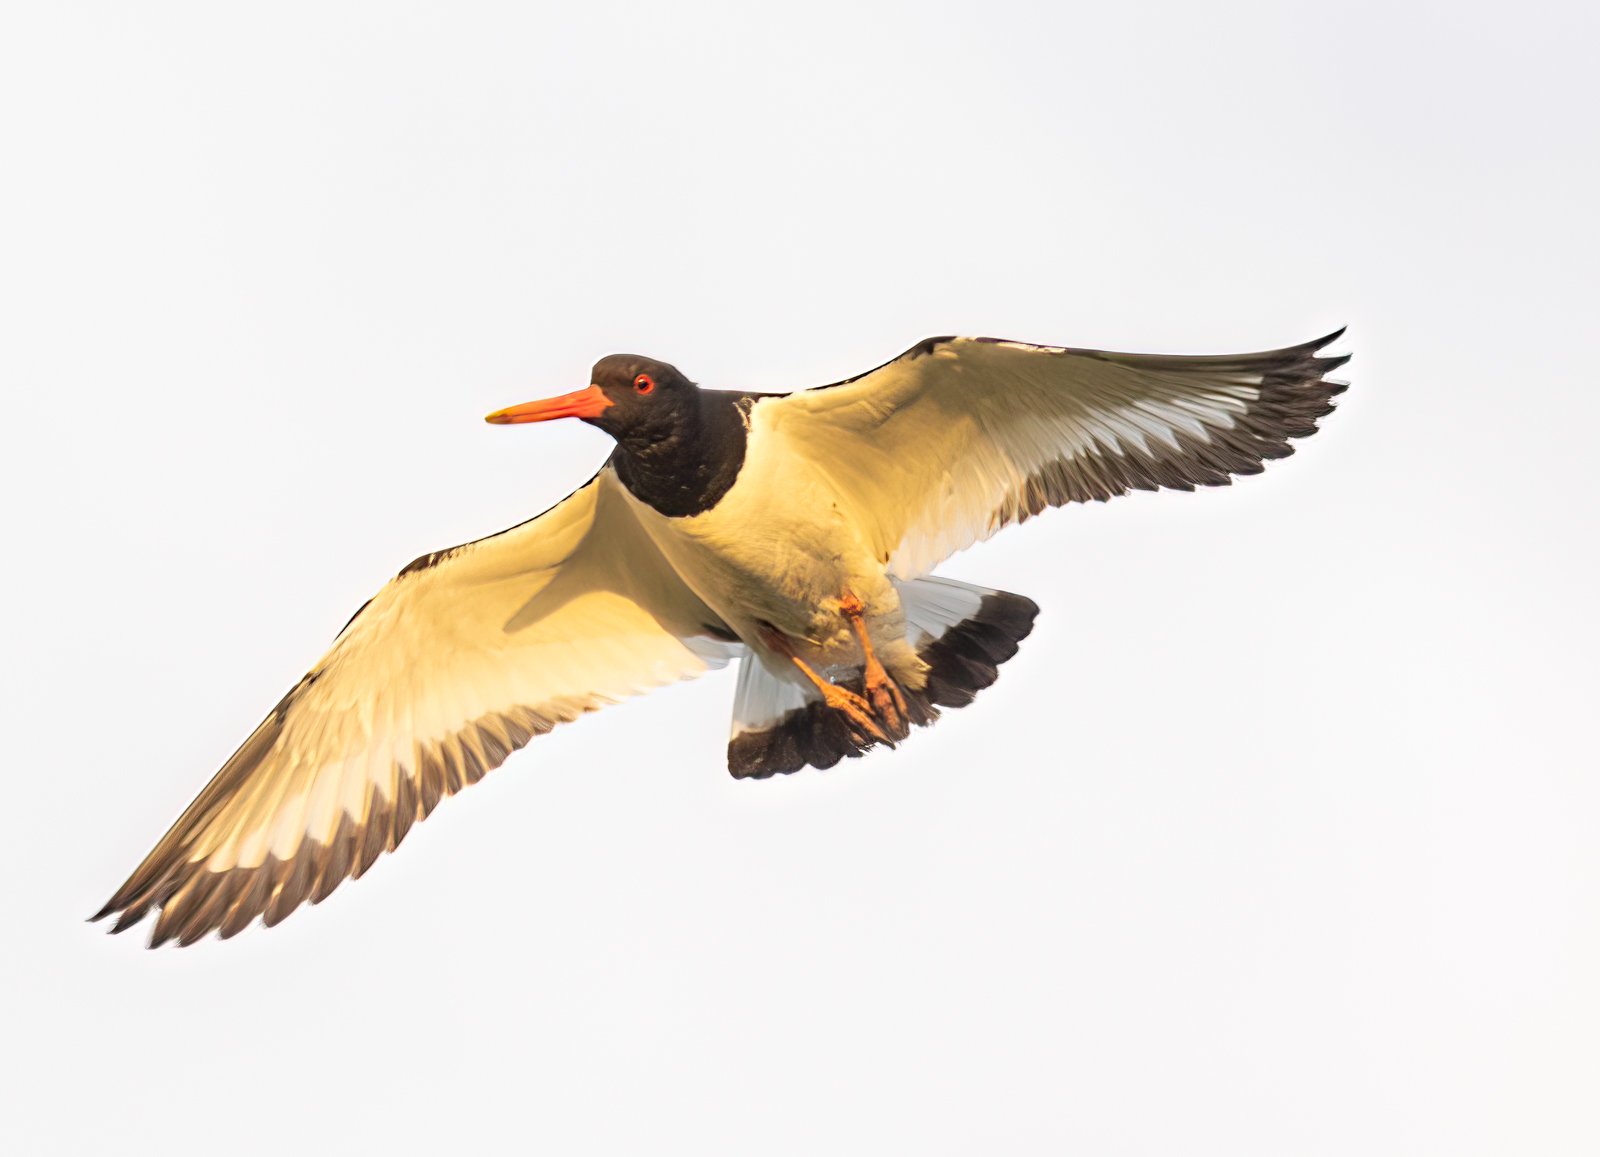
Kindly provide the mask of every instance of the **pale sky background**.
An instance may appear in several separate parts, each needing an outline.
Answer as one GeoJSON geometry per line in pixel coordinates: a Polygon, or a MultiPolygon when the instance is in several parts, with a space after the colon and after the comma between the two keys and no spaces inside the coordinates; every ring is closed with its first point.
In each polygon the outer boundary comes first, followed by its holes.
{"type": "Polygon", "coordinates": [[[1595,755],[1600,263],[1595,9],[1584,4],[1068,5],[992,2],[968,5],[13,4],[0,23],[0,219],[5,771],[0,1150],[17,1154],[531,1151],[558,1154],[1595,1154],[1600,1143],[1600,762],[1595,755]],[[995,688],[894,752],[770,782],[735,783],[724,770],[732,671],[587,718],[537,742],[439,812],[368,876],[273,930],[156,954],[84,922],[366,597],[415,555],[520,522],[588,478],[610,443],[581,424],[505,430],[481,422],[489,409],[583,386],[594,358],[618,350],[665,357],[708,386],[787,389],[838,379],[946,331],[1149,352],[1222,352],[1287,345],[1348,324],[1350,394],[1299,454],[1232,488],[1056,511],[948,563],[944,573],[1033,596],[1044,613],[995,688]]]}

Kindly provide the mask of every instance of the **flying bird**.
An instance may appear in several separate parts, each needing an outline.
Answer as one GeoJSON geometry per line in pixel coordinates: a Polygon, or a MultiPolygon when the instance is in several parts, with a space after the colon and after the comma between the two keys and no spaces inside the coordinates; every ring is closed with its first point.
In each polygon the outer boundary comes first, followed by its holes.
{"type": "Polygon", "coordinates": [[[478,780],[535,736],[605,705],[740,660],[727,768],[742,779],[823,767],[902,740],[991,685],[1039,613],[1031,599],[931,575],[946,557],[1051,507],[1147,490],[1223,485],[1293,451],[1346,387],[1324,376],[1349,358],[1317,355],[1343,332],[1271,352],[1213,356],[1135,355],[965,336],[928,338],[875,370],[826,386],[782,395],[701,389],[670,364],[629,354],[601,358],[584,390],[495,412],[486,420],[506,425],[575,417],[610,434],[616,448],[595,476],[550,510],[496,535],[419,557],[355,614],[326,653],[277,704],[93,920],[115,915],[118,933],[158,911],[149,944],[234,936],[259,916],[268,927],[364,872],[445,798],[478,780]]]}

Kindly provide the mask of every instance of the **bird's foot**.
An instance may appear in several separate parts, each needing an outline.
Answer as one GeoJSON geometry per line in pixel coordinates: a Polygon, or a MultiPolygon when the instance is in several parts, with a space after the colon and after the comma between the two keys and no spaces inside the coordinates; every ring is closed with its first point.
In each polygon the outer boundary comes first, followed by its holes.
{"type": "Polygon", "coordinates": [[[873,703],[849,690],[830,682],[797,655],[787,637],[770,624],[762,623],[762,640],[775,651],[788,659],[813,685],[822,698],[825,706],[842,714],[854,740],[862,744],[872,741],[893,745],[895,738],[904,738],[905,731],[899,731],[892,739],[893,726],[886,730],[873,703]]]}
{"type": "Polygon", "coordinates": [[[874,713],[895,740],[903,739],[909,734],[910,726],[906,701],[900,689],[875,657],[868,665],[865,672],[865,693],[874,713]]]}
{"type": "Polygon", "coordinates": [[[817,685],[826,706],[841,713],[845,718],[854,738],[859,742],[873,740],[893,746],[895,739],[884,727],[872,704],[860,696],[843,687],[824,681],[817,685]]]}
{"type": "Polygon", "coordinates": [[[876,655],[864,621],[865,606],[853,592],[845,591],[840,600],[840,609],[850,623],[862,648],[864,659],[863,677],[866,696],[875,715],[894,739],[904,739],[910,732],[906,700],[876,655]]]}

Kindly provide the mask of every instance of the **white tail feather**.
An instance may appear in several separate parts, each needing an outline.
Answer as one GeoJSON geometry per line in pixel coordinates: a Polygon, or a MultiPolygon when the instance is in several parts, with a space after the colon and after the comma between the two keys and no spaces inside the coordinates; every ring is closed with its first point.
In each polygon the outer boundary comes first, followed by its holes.
{"type": "Polygon", "coordinates": [[[918,648],[925,642],[939,638],[950,628],[975,615],[985,597],[999,593],[994,590],[941,577],[925,577],[910,580],[892,579],[899,595],[906,620],[911,629],[910,640],[918,648]]]}
{"type": "Polygon", "coordinates": [[[771,727],[786,714],[805,705],[810,688],[774,674],[757,654],[748,652],[742,657],[734,701],[732,734],[771,727]]]}

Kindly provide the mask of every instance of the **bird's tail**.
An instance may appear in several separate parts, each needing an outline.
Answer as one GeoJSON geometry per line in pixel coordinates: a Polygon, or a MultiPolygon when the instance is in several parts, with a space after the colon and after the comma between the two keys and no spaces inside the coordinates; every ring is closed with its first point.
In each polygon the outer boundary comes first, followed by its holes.
{"type": "MultiPolygon", "coordinates": [[[[998,667],[1017,653],[1019,642],[1031,632],[1039,607],[1026,597],[941,578],[896,581],[909,632],[908,638],[927,667],[927,683],[919,690],[903,687],[911,724],[930,726],[944,708],[961,708],[998,678],[998,667]]],[[[844,716],[826,706],[814,689],[774,675],[755,654],[742,659],[728,752],[729,772],[739,778],[762,778],[811,766],[827,769],[843,758],[856,758],[879,742],[855,733],[844,716]]],[[[839,684],[859,695],[863,689],[859,672],[839,684]]]]}

